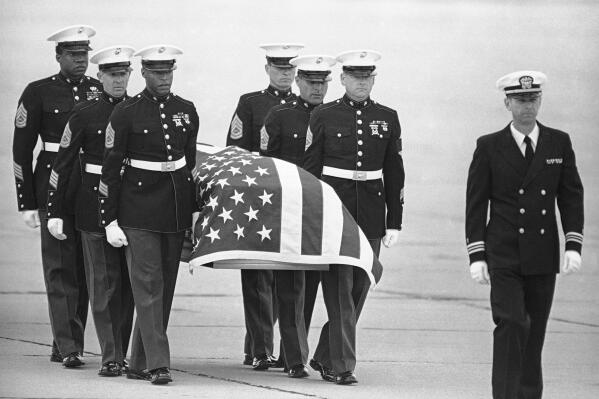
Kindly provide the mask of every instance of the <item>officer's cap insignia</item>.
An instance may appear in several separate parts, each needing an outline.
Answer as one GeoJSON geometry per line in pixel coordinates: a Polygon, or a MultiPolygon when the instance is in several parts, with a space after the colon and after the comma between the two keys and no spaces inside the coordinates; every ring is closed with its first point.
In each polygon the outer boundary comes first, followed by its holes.
{"type": "Polygon", "coordinates": [[[160,47],[158,50],[159,53],[163,53],[165,51],[165,47],[160,47]]]}
{"type": "Polygon", "coordinates": [[[27,121],[27,111],[23,103],[21,103],[18,108],[16,113],[15,120],[15,127],[19,128],[23,128],[26,127],[27,121]]]}
{"type": "Polygon", "coordinates": [[[284,45],[282,48],[286,50],[290,48],[290,46],[288,45],[284,45]]]}
{"type": "Polygon", "coordinates": [[[265,128],[265,126],[262,126],[260,133],[261,134],[260,138],[260,148],[262,151],[266,151],[268,148],[269,137],[268,133],[265,128]]]}
{"type": "Polygon", "coordinates": [[[367,56],[367,52],[361,52],[360,54],[360,58],[365,58],[367,56]]]}
{"type": "Polygon", "coordinates": [[[322,63],[323,59],[322,57],[318,57],[316,60],[316,64],[318,64],[322,63]]]}
{"type": "Polygon", "coordinates": [[[531,76],[522,76],[519,80],[522,89],[532,89],[533,79],[531,76]]]}
{"type": "Polygon", "coordinates": [[[236,113],[231,123],[230,130],[230,138],[234,140],[237,140],[243,137],[243,123],[236,113]]]}
{"type": "Polygon", "coordinates": [[[111,123],[109,123],[106,129],[105,142],[105,148],[109,149],[113,147],[114,145],[114,140],[115,132],[113,128],[112,127],[111,123]]]}
{"type": "Polygon", "coordinates": [[[121,48],[119,47],[117,47],[114,52],[115,55],[119,55],[121,52],[121,48]]]}
{"type": "Polygon", "coordinates": [[[69,147],[71,140],[72,134],[69,123],[67,123],[67,124],[63,132],[63,133],[60,144],[61,147],[65,148],[69,147]]]}
{"type": "Polygon", "coordinates": [[[313,138],[313,135],[310,129],[310,127],[309,126],[306,134],[305,151],[311,146],[313,138]]]}

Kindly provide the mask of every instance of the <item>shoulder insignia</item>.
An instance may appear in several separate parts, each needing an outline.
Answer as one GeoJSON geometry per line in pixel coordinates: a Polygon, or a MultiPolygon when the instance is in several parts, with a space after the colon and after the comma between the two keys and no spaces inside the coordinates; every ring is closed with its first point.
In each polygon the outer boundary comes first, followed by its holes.
{"type": "Polygon", "coordinates": [[[15,120],[15,127],[19,128],[23,128],[26,127],[27,121],[27,111],[23,103],[21,103],[18,108],[16,113],[15,120]]]}
{"type": "Polygon", "coordinates": [[[260,148],[262,151],[266,151],[268,149],[269,135],[267,131],[266,130],[265,126],[262,126],[260,133],[261,133],[260,138],[260,148]]]}
{"type": "Polygon", "coordinates": [[[115,132],[113,128],[112,127],[111,123],[109,123],[106,129],[105,136],[105,148],[109,149],[113,147],[114,145],[114,140],[115,132]]]}
{"type": "Polygon", "coordinates": [[[63,132],[63,134],[60,142],[60,146],[64,148],[70,147],[69,146],[71,141],[72,133],[70,127],[70,123],[67,123],[63,132]]]}
{"type": "Polygon", "coordinates": [[[305,148],[305,152],[311,146],[313,138],[313,135],[311,131],[309,125],[308,128],[306,135],[305,148]]]}
{"type": "Polygon", "coordinates": [[[231,139],[236,140],[242,138],[243,134],[243,123],[236,113],[230,125],[230,135],[231,139]]]}

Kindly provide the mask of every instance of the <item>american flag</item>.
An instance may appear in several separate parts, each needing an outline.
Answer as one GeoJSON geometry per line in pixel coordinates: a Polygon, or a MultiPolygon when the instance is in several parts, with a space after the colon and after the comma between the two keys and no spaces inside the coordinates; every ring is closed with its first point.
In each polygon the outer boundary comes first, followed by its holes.
{"type": "Polygon", "coordinates": [[[194,175],[198,188],[198,202],[203,205],[194,229],[195,244],[191,256],[190,266],[209,265],[217,261],[241,259],[291,263],[296,264],[344,264],[362,268],[366,271],[373,284],[379,281],[382,273],[382,265],[373,253],[367,239],[332,188],[309,173],[291,163],[274,158],[258,156],[237,147],[228,147],[212,154],[198,151],[194,175]]]}

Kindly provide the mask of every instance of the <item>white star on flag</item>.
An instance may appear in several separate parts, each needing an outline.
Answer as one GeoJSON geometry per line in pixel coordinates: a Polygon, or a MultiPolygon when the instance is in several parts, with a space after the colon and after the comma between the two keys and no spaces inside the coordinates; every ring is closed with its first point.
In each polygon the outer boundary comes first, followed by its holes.
{"type": "Polygon", "coordinates": [[[237,239],[238,241],[240,237],[244,237],[245,239],[244,231],[244,227],[240,227],[237,223],[237,229],[233,232],[237,235],[237,239]]]}
{"type": "Polygon", "coordinates": [[[214,197],[210,196],[210,202],[205,205],[211,207],[214,211],[218,205],[218,203],[217,201],[218,197],[214,197]]]}
{"type": "Polygon", "coordinates": [[[265,238],[268,238],[270,241],[270,231],[271,233],[272,229],[266,229],[264,225],[263,224],[262,230],[257,232],[257,234],[261,236],[261,240],[264,241],[265,238]]]}
{"type": "Polygon", "coordinates": [[[234,155],[235,153],[235,151],[227,151],[223,153],[226,155],[234,155]]]}
{"type": "Polygon", "coordinates": [[[207,175],[200,175],[198,178],[200,182],[202,182],[209,176],[207,175]]]}
{"type": "Polygon", "coordinates": [[[258,210],[253,210],[251,206],[251,204],[249,210],[250,211],[243,213],[248,216],[249,219],[248,222],[252,220],[253,219],[258,220],[257,216],[256,215],[258,212],[258,210]]]}
{"type": "Polygon", "coordinates": [[[244,203],[243,197],[244,193],[242,192],[240,193],[236,191],[238,190],[234,190],[235,194],[233,196],[229,197],[234,200],[236,206],[238,203],[239,202],[244,203]]]}
{"type": "Polygon", "coordinates": [[[232,210],[227,211],[226,208],[223,207],[223,211],[217,216],[220,217],[223,219],[223,224],[226,223],[227,220],[233,220],[233,219],[230,215],[232,211],[232,210]]]}
{"type": "Polygon", "coordinates": [[[209,219],[209,217],[204,217],[204,218],[201,224],[202,228],[202,230],[205,229],[208,223],[209,219]]]}
{"type": "Polygon", "coordinates": [[[223,161],[223,160],[227,158],[220,156],[214,156],[213,159],[219,162],[223,161]]]}
{"type": "Polygon", "coordinates": [[[260,174],[260,176],[263,176],[264,174],[268,175],[269,173],[266,171],[269,169],[258,167],[258,169],[254,171],[260,174]]]}
{"type": "Polygon", "coordinates": [[[225,161],[227,162],[223,162],[223,166],[227,166],[235,161],[225,161]]]}
{"type": "Polygon", "coordinates": [[[217,183],[217,184],[221,186],[221,188],[224,188],[225,185],[229,185],[228,181],[227,183],[227,178],[222,178],[224,179],[219,179],[217,183]]]}
{"type": "Polygon", "coordinates": [[[263,201],[262,203],[263,207],[266,203],[272,204],[271,200],[269,199],[273,196],[272,192],[271,194],[267,194],[267,193],[264,189],[264,191],[263,195],[257,197],[259,198],[263,201]]]}
{"type": "Polygon", "coordinates": [[[220,169],[218,170],[214,173],[215,176],[219,176],[220,174],[224,172],[224,170],[220,169]]]}
{"type": "Polygon", "coordinates": [[[210,180],[207,184],[206,187],[207,189],[211,189],[215,182],[214,180],[210,180]]]}
{"type": "Polygon", "coordinates": [[[220,230],[221,229],[213,230],[211,226],[210,229],[210,233],[205,236],[209,237],[211,239],[211,243],[213,243],[215,239],[220,239],[219,235],[218,234],[220,230]]]}
{"type": "Polygon", "coordinates": [[[237,174],[241,174],[240,169],[241,168],[235,167],[231,167],[227,170],[232,173],[232,176],[235,176],[237,174]]]}
{"type": "Polygon", "coordinates": [[[244,166],[252,164],[251,163],[251,161],[245,159],[241,159],[240,161],[244,166]]]}
{"type": "Polygon", "coordinates": [[[217,166],[215,165],[217,164],[206,164],[203,168],[203,169],[207,169],[209,171],[217,166]]]}
{"type": "Polygon", "coordinates": [[[255,181],[256,178],[251,178],[247,175],[246,174],[246,179],[243,179],[242,181],[247,183],[249,188],[252,184],[257,185],[255,181]]]}

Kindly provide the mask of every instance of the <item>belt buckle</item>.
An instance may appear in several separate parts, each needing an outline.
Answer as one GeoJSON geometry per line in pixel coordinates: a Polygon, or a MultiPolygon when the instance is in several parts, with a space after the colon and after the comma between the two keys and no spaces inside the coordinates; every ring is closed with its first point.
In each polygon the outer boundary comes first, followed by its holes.
{"type": "Polygon", "coordinates": [[[173,161],[166,161],[168,162],[164,162],[160,165],[162,166],[162,171],[165,172],[174,171],[175,169],[175,162],[173,161]]]}
{"type": "Polygon", "coordinates": [[[356,180],[363,181],[367,180],[367,175],[366,171],[354,171],[353,180],[356,180]]]}

